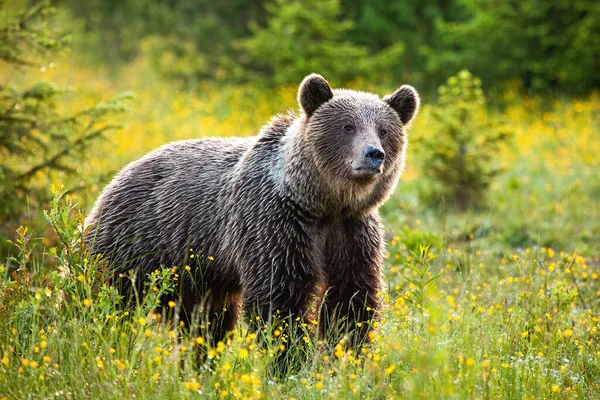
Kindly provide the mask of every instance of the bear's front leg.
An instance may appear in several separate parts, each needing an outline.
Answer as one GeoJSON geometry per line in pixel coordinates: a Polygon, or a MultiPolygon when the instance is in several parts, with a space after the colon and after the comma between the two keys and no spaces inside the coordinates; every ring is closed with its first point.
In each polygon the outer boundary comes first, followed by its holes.
{"type": "Polygon", "coordinates": [[[273,224],[257,242],[264,244],[258,250],[247,252],[243,270],[243,295],[244,313],[249,323],[250,329],[258,333],[259,337],[265,340],[265,332],[279,332],[275,335],[281,340],[284,347],[277,359],[277,375],[284,375],[299,366],[306,357],[307,349],[304,340],[306,332],[304,322],[311,309],[318,283],[322,280],[321,268],[317,268],[317,256],[307,229],[299,222],[290,217],[279,225],[273,224]]]}
{"type": "Polygon", "coordinates": [[[326,262],[325,267],[328,277],[328,284],[320,313],[320,321],[321,331],[325,339],[332,345],[336,344],[344,335],[348,334],[351,347],[357,348],[366,342],[369,332],[372,328],[371,323],[377,316],[381,303],[383,255],[384,251],[383,229],[379,220],[379,216],[375,213],[355,219],[350,219],[342,222],[329,236],[326,248],[326,262]]]}

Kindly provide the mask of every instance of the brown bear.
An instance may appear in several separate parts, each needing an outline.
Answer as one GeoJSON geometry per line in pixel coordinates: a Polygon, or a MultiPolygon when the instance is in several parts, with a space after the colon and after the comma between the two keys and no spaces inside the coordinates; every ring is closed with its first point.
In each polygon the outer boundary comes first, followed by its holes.
{"type": "MultiPolygon", "coordinates": [[[[182,318],[189,323],[197,310],[208,316],[210,331],[206,333],[214,344],[235,327],[241,308],[252,321],[271,322],[274,316],[297,321],[319,309],[321,333],[340,330],[351,333],[355,345],[364,341],[370,328],[368,323],[379,309],[384,248],[384,237],[378,209],[394,189],[404,168],[407,143],[406,127],[418,111],[420,98],[413,87],[406,85],[382,99],[373,94],[349,90],[333,90],[322,76],[313,73],[302,81],[297,94],[302,113],[275,116],[254,138],[213,138],[179,141],[165,145],[123,168],[101,194],[86,221],[86,241],[94,253],[100,253],[114,269],[114,277],[134,271],[139,282],[160,266],[178,266],[180,273],[178,293],[165,301],[176,299],[180,304],[182,318]],[[192,267],[186,277],[185,265],[192,267]]],[[[131,286],[124,281],[120,286],[126,296],[131,286]]]]}

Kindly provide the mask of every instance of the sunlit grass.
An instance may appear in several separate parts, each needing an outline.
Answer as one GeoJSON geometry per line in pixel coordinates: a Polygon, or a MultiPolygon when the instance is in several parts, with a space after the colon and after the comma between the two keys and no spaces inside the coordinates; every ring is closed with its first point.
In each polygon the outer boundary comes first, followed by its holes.
{"type": "MultiPolygon", "coordinates": [[[[299,373],[282,381],[269,376],[269,366],[283,344],[276,333],[273,343],[265,348],[242,326],[227,340],[211,348],[203,337],[191,337],[173,321],[153,312],[158,296],[166,292],[180,271],[175,268],[158,270],[151,275],[146,300],[136,308],[128,311],[120,306],[113,289],[102,285],[102,270],[96,260],[60,246],[46,255],[63,267],[61,273],[44,270],[35,258],[26,256],[33,245],[24,229],[16,243],[22,254],[19,271],[11,275],[3,269],[2,302],[0,385],[3,394],[14,397],[31,392],[42,394],[60,393],[66,396],[118,397],[126,393],[167,397],[197,394],[228,398],[295,397],[300,398],[345,397],[499,397],[519,393],[519,397],[559,397],[567,393],[588,399],[598,389],[600,372],[598,343],[600,280],[599,258],[586,257],[549,248],[527,248],[502,258],[478,249],[476,240],[465,246],[422,250],[422,257],[406,249],[412,238],[405,232],[391,240],[386,273],[387,291],[382,294],[385,306],[366,347],[358,354],[347,349],[343,340],[332,348],[315,341],[316,352],[299,373]],[[198,347],[207,355],[197,367],[195,363],[198,347]]],[[[60,221],[69,208],[58,204],[53,217],[60,221]]],[[[78,235],[57,223],[59,232],[72,232],[77,242],[78,235]]],[[[172,316],[176,311],[175,303],[164,312],[172,316]]]]}

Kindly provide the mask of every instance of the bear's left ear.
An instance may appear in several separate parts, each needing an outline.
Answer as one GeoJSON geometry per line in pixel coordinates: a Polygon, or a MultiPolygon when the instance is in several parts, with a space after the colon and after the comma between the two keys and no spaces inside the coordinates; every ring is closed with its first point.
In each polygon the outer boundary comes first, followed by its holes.
{"type": "Polygon", "coordinates": [[[384,97],[383,100],[387,103],[397,112],[400,117],[401,122],[405,125],[411,121],[417,113],[420,105],[420,99],[416,90],[411,85],[404,85],[392,94],[384,97]]]}
{"type": "Polygon", "coordinates": [[[312,73],[304,78],[299,87],[297,98],[299,103],[306,114],[308,118],[324,103],[333,97],[333,92],[328,82],[320,75],[312,73]]]}

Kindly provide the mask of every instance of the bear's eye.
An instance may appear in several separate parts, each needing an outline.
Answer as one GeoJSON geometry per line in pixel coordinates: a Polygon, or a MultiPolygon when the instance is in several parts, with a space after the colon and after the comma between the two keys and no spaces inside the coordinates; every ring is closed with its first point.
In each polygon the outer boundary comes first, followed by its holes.
{"type": "Polygon", "coordinates": [[[350,133],[354,131],[354,126],[349,124],[348,124],[346,125],[345,125],[343,129],[344,129],[345,132],[350,133]]]}
{"type": "Polygon", "coordinates": [[[380,130],[379,128],[379,136],[381,137],[385,137],[387,134],[388,133],[386,129],[381,128],[380,130]]]}

